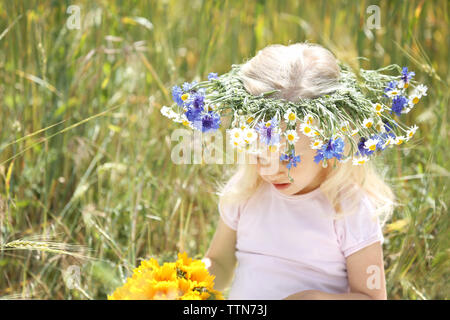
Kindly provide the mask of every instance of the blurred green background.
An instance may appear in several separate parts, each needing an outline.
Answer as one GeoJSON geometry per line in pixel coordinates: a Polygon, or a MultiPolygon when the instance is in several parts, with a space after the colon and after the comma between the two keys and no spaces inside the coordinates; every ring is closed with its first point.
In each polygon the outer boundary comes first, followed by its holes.
{"type": "Polygon", "coordinates": [[[396,195],[399,205],[385,229],[384,256],[389,299],[448,299],[449,295],[448,138],[449,72],[449,7],[447,1],[151,1],[1,1],[0,7],[0,298],[76,299],[102,299],[123,281],[140,259],[155,257],[161,262],[175,259],[176,253],[186,250],[191,257],[201,258],[208,247],[218,220],[216,184],[229,176],[232,165],[175,165],[170,160],[171,146],[170,133],[177,126],[159,114],[161,106],[171,104],[170,87],[185,81],[204,80],[209,72],[226,73],[232,63],[242,63],[268,44],[286,44],[306,41],[320,43],[335,53],[338,58],[356,67],[377,68],[393,62],[416,71],[416,79],[429,87],[429,93],[404,120],[420,127],[415,139],[383,157],[379,163],[396,195]],[[379,5],[381,29],[367,29],[369,5],[379,5]],[[67,270],[80,270],[80,286],[72,290],[63,279],[67,270]],[[79,6],[80,29],[71,28],[77,22],[72,5],[79,6]],[[44,242],[11,242],[30,237],[44,242]]]}

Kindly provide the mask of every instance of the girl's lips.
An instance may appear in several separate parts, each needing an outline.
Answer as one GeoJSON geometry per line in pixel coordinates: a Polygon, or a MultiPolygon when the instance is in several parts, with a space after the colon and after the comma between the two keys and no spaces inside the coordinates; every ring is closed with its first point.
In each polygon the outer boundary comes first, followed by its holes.
{"type": "Polygon", "coordinates": [[[272,184],[278,189],[284,189],[290,186],[292,184],[290,183],[284,183],[282,184],[272,184]]]}

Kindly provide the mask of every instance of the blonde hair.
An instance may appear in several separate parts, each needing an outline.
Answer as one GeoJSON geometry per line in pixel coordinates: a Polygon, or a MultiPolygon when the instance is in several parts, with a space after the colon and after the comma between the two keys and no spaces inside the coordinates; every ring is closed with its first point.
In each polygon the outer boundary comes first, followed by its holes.
{"type": "MultiPolygon", "coordinates": [[[[247,61],[241,68],[240,76],[246,89],[250,94],[255,95],[276,89],[281,90],[272,96],[296,102],[300,98],[312,98],[333,92],[339,88],[339,68],[335,56],[328,50],[318,44],[304,43],[297,43],[286,46],[278,44],[270,45],[259,51],[256,56],[247,61]]],[[[353,213],[360,204],[361,189],[370,197],[375,208],[375,213],[383,226],[392,214],[394,197],[390,188],[378,174],[370,162],[362,166],[355,166],[350,162],[336,163],[336,168],[332,169],[320,187],[323,192],[339,216],[353,213]],[[342,203],[345,199],[347,204],[343,213],[342,203]]],[[[238,164],[237,169],[227,183],[219,187],[219,207],[228,202],[241,202],[249,198],[264,181],[258,174],[255,164],[238,164]]]]}

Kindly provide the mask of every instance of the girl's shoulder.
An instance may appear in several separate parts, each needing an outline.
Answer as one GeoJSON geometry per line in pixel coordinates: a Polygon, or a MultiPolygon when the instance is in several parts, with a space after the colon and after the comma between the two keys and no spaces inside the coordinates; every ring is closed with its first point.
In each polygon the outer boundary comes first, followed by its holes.
{"type": "Polygon", "coordinates": [[[377,241],[384,242],[381,224],[372,199],[368,193],[361,189],[358,189],[352,197],[342,201],[342,211],[336,214],[336,218],[334,222],[335,231],[342,250],[346,256],[364,247],[377,241]]]}

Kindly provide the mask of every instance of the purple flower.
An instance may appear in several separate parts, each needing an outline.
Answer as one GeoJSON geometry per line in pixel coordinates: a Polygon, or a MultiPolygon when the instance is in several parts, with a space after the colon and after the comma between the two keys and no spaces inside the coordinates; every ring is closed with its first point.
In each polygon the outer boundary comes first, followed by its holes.
{"type": "Polygon", "coordinates": [[[260,138],[261,141],[268,145],[272,145],[278,143],[280,139],[280,134],[275,131],[278,125],[278,120],[274,117],[273,117],[270,122],[270,126],[266,126],[266,122],[262,121],[257,125],[256,130],[258,131],[260,138]]]}
{"type": "Polygon", "coordinates": [[[217,79],[218,77],[218,73],[212,73],[212,72],[208,74],[208,79],[209,81],[213,79],[217,79]]]}
{"type": "Polygon", "coordinates": [[[174,101],[180,106],[184,105],[183,104],[183,100],[181,99],[181,95],[183,95],[183,92],[180,87],[175,85],[175,86],[172,87],[172,96],[174,101]]]}
{"type": "Polygon", "coordinates": [[[415,74],[415,72],[408,72],[408,68],[407,67],[403,67],[402,72],[402,74],[401,79],[405,82],[403,83],[408,83],[415,74]]]}
{"type": "Polygon", "coordinates": [[[403,109],[408,103],[408,99],[405,97],[401,95],[397,95],[399,96],[395,96],[392,102],[392,109],[391,113],[394,112],[398,115],[400,115],[403,109]]]}
{"type": "Polygon", "coordinates": [[[292,150],[292,152],[290,155],[283,153],[280,157],[280,161],[289,161],[289,162],[286,166],[289,170],[292,166],[296,167],[297,166],[297,162],[300,162],[301,160],[299,155],[295,156],[295,150],[292,150]]]}
{"type": "Polygon", "coordinates": [[[314,159],[314,162],[318,163],[323,160],[331,159],[334,157],[339,160],[341,160],[343,156],[344,144],[344,140],[343,142],[342,138],[339,137],[335,139],[330,139],[321,149],[317,150],[317,153],[314,159]]]}
{"type": "Polygon", "coordinates": [[[220,125],[221,121],[220,119],[220,115],[214,112],[210,111],[208,112],[200,115],[199,119],[193,122],[193,124],[195,128],[204,132],[214,131],[218,129],[220,125]]]}

